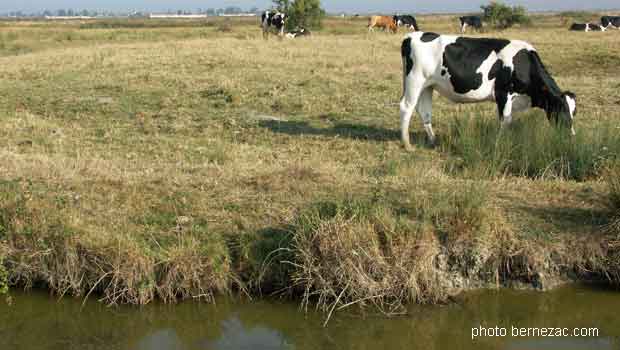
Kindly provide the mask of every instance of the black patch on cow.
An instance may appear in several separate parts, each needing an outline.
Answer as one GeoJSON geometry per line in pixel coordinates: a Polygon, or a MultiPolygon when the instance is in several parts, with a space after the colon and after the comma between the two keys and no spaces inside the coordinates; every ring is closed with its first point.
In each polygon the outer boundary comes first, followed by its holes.
{"type": "Polygon", "coordinates": [[[444,51],[443,58],[443,66],[447,67],[450,74],[450,79],[455,91],[460,94],[464,94],[477,89],[482,85],[483,75],[476,72],[481,65],[493,52],[498,53],[511,42],[507,40],[501,39],[475,38],[468,38],[460,37],[452,44],[447,45],[444,51]]]}
{"type": "Polygon", "coordinates": [[[575,31],[585,31],[587,27],[587,25],[586,24],[578,23],[573,23],[570,28],[570,30],[575,31]]]}
{"type": "Polygon", "coordinates": [[[478,16],[464,16],[459,18],[461,23],[461,25],[466,24],[473,27],[478,29],[482,28],[482,19],[478,16]]]}
{"type": "Polygon", "coordinates": [[[447,74],[447,70],[446,69],[442,69],[441,72],[441,76],[445,76],[447,74]]]}
{"type": "Polygon", "coordinates": [[[401,54],[405,63],[405,76],[408,76],[411,71],[413,68],[413,60],[411,57],[411,52],[412,50],[411,45],[412,39],[408,36],[403,42],[401,46],[401,54]]]}
{"type": "Polygon", "coordinates": [[[431,32],[426,32],[424,33],[423,33],[420,39],[423,42],[430,42],[438,38],[439,36],[439,34],[431,32]]]}
{"type": "Polygon", "coordinates": [[[491,80],[496,79],[498,73],[501,68],[502,70],[503,65],[503,61],[502,61],[498,59],[493,65],[490,70],[488,74],[488,80],[491,80]]]}
{"type": "Polygon", "coordinates": [[[492,71],[495,79],[495,98],[497,105],[500,118],[503,119],[503,111],[506,104],[508,100],[508,94],[512,93],[514,88],[512,81],[512,70],[508,67],[504,66],[502,61],[498,60],[494,65],[492,71]]]}
{"type": "Polygon", "coordinates": [[[620,27],[620,16],[604,16],[602,17],[601,18],[601,23],[603,27],[608,27],[610,24],[615,27],[620,27]]]}
{"type": "Polygon", "coordinates": [[[521,49],[513,58],[514,71],[510,80],[508,90],[510,92],[516,92],[520,94],[526,94],[531,98],[532,106],[544,109],[547,113],[547,117],[551,120],[558,122],[558,116],[569,116],[569,108],[564,98],[564,94],[555,81],[550,75],[537,52],[521,49]]]}
{"type": "Polygon", "coordinates": [[[589,24],[588,24],[591,31],[602,31],[602,27],[600,25],[591,23],[589,24]]]}

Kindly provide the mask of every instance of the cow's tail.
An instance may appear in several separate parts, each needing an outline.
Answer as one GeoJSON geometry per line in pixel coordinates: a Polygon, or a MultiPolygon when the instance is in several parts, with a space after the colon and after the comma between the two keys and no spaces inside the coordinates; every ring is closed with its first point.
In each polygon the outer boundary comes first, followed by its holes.
{"type": "Polygon", "coordinates": [[[405,95],[407,86],[406,81],[407,81],[407,77],[413,69],[414,65],[414,61],[412,55],[413,50],[412,47],[412,37],[406,37],[403,41],[401,47],[401,53],[403,65],[403,96],[405,95]]]}

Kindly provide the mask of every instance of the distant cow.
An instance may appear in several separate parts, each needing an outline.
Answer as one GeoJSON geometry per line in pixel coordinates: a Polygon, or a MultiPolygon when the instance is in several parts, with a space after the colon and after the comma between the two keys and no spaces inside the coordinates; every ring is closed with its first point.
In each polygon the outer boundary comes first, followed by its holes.
{"type": "Polygon", "coordinates": [[[620,16],[603,16],[602,18],[601,16],[601,21],[602,27],[605,27],[606,29],[613,28],[620,29],[620,16]]]}
{"type": "Polygon", "coordinates": [[[594,23],[573,23],[570,28],[571,31],[582,31],[586,32],[593,31],[604,31],[607,29],[606,28],[594,23]]]}
{"type": "Polygon", "coordinates": [[[432,99],[434,90],[455,103],[470,103],[486,101],[492,101],[496,103],[502,127],[511,123],[513,114],[531,107],[539,107],[546,111],[548,119],[560,125],[566,125],[574,135],[573,123],[576,107],[576,98],[573,93],[561,90],[548,72],[535,49],[526,42],[501,39],[473,38],[417,32],[408,34],[401,46],[404,73],[403,94],[400,104],[400,121],[402,142],[406,148],[410,150],[409,133],[409,123],[415,109],[421,117],[429,140],[433,144],[436,138],[432,127],[432,99]]]}
{"type": "Polygon", "coordinates": [[[369,20],[368,27],[369,32],[374,31],[374,28],[381,28],[384,30],[388,30],[394,33],[398,32],[397,31],[397,26],[395,21],[393,17],[387,16],[371,16],[369,20]]]}
{"type": "Polygon", "coordinates": [[[296,31],[290,32],[285,35],[286,38],[291,39],[297,38],[300,37],[312,35],[310,31],[305,29],[306,28],[302,28],[296,31]]]}
{"type": "Polygon", "coordinates": [[[261,21],[261,25],[263,32],[263,37],[268,39],[269,32],[274,31],[278,33],[278,35],[283,36],[284,32],[285,23],[287,18],[286,14],[276,11],[267,10],[262,14],[261,21]]]}
{"type": "Polygon", "coordinates": [[[470,26],[476,29],[477,30],[481,30],[482,28],[482,19],[478,16],[464,16],[459,18],[461,26],[461,33],[465,33],[467,27],[470,26]]]}
{"type": "Polygon", "coordinates": [[[414,16],[408,15],[394,15],[393,19],[398,27],[403,26],[407,27],[411,30],[418,31],[420,30],[416,20],[414,16]]]}

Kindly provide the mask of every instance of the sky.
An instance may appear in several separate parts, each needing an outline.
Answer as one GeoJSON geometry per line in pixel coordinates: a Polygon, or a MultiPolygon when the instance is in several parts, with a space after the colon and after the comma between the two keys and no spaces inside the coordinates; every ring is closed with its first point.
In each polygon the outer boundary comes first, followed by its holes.
{"type": "MultiPolygon", "coordinates": [[[[128,10],[162,11],[170,9],[178,9],[189,10],[237,6],[247,9],[255,6],[259,8],[267,8],[271,6],[270,0],[158,0],[0,0],[0,12],[16,11],[18,10],[31,12],[45,9],[54,10],[62,8],[83,9],[128,10]]],[[[477,11],[480,5],[489,1],[485,0],[470,1],[454,0],[394,0],[388,1],[366,0],[322,0],[323,7],[330,12],[371,13],[396,13],[460,12],[477,11]]],[[[505,0],[506,3],[526,6],[530,11],[607,9],[620,8],[620,0],[592,0],[588,1],[580,0],[505,0]]]]}

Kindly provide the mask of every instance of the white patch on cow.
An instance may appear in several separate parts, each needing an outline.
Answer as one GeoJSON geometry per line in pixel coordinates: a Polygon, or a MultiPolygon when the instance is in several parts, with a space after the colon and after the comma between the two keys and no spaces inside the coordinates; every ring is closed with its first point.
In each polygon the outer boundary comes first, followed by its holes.
{"type": "Polygon", "coordinates": [[[565,96],[565,98],[569,107],[570,115],[571,119],[574,119],[574,114],[576,107],[576,100],[569,96],[565,96]]]}

